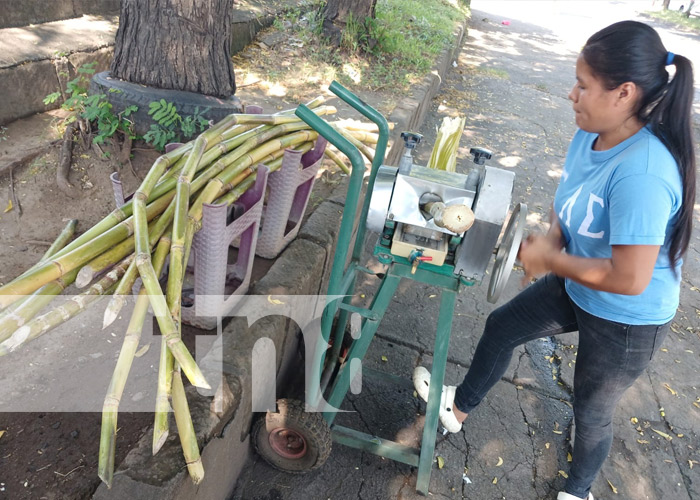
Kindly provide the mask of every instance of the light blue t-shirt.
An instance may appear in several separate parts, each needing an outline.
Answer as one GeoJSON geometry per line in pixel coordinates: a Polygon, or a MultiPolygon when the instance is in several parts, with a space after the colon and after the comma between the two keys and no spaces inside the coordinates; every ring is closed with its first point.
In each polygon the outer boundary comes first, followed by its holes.
{"type": "Polygon", "coordinates": [[[595,258],[611,258],[612,252],[611,245],[661,245],[650,284],[641,295],[631,296],[593,290],[566,278],[566,289],[572,300],[588,313],[606,319],[627,324],[661,324],[673,319],[679,303],[680,279],[680,259],[675,275],[671,266],[668,251],[672,229],[682,204],[682,182],[676,161],[664,145],[647,127],[607,151],[594,151],[593,144],[598,135],[578,130],[569,147],[560,184],[555,195],[554,210],[559,220],[566,243],[566,252],[572,255],[595,258]]]}

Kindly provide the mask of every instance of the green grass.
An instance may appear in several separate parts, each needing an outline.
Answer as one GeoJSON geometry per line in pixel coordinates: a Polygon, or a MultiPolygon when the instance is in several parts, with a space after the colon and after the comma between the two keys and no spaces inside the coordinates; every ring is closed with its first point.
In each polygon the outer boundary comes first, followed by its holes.
{"type": "MultiPolygon", "coordinates": [[[[345,85],[358,84],[370,89],[378,89],[389,87],[400,90],[426,75],[432,68],[440,52],[454,40],[453,34],[458,22],[466,17],[469,11],[462,0],[377,0],[375,19],[350,19],[344,29],[340,50],[336,50],[324,44],[321,37],[322,9],[325,2],[320,2],[305,14],[293,11],[275,20],[273,27],[283,32],[286,20],[294,27],[286,32],[303,42],[303,55],[296,60],[302,65],[302,76],[322,75],[322,80],[337,79],[345,85]],[[308,22],[300,23],[301,18],[307,18],[308,22]]],[[[289,84],[294,75],[275,67],[265,67],[264,72],[270,81],[289,84]]]]}
{"type": "Polygon", "coordinates": [[[673,10],[663,10],[659,11],[649,11],[645,13],[651,17],[669,22],[679,26],[691,29],[700,32],[700,18],[692,16],[691,17],[687,17],[680,12],[673,10]]]}

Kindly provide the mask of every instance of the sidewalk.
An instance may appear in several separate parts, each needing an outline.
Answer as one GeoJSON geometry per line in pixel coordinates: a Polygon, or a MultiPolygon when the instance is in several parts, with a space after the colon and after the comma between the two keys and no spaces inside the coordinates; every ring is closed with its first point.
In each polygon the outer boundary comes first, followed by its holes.
{"type": "MultiPolygon", "coordinates": [[[[416,163],[426,164],[435,138],[435,128],[445,115],[466,114],[467,120],[458,169],[467,167],[469,147],[484,146],[495,152],[490,164],[517,172],[513,202],[525,201],[529,207],[528,230],[543,229],[574,125],[568,96],[578,50],[592,32],[619,19],[636,17],[635,6],[625,2],[599,2],[594,13],[586,2],[538,2],[538,11],[530,3],[473,0],[469,30],[455,68],[448,73],[421,129],[425,141],[418,147],[416,163]]],[[[555,499],[567,475],[577,333],[527,344],[517,351],[504,378],[467,420],[462,433],[437,437],[436,455],[442,457],[443,468],[434,465],[429,498],[489,500],[555,499]]],[[[696,231],[684,268],[680,309],[670,335],[649,369],[628,392],[617,411],[613,449],[592,489],[596,499],[653,500],[700,499],[700,408],[696,405],[700,380],[700,305],[698,252],[700,240],[696,231]]],[[[413,393],[410,377],[415,365],[431,366],[440,291],[406,281],[401,286],[364,361],[362,394],[347,397],[343,409],[353,411],[338,417],[340,423],[380,437],[413,443],[422,430],[425,406],[413,393]],[[368,374],[372,368],[401,377],[407,382],[399,386],[376,380],[368,374]]],[[[233,499],[421,499],[415,492],[417,469],[336,444],[328,461],[320,470],[301,476],[277,472],[255,455],[240,476],[233,499]]],[[[486,284],[461,291],[456,308],[446,376],[447,384],[458,384],[466,372],[487,316],[494,306],[486,302],[486,284]]],[[[671,50],[693,57],[700,52],[697,37],[654,23],[671,50]]],[[[514,273],[499,305],[517,293],[519,273],[514,273]]],[[[374,282],[357,291],[372,298],[374,282]]]]}

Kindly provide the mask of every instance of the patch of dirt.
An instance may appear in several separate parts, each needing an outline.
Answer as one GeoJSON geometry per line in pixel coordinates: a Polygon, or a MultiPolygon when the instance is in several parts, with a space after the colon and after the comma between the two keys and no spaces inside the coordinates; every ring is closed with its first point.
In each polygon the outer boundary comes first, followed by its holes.
{"type": "MultiPolygon", "coordinates": [[[[55,143],[23,166],[14,169],[11,189],[9,174],[0,179],[0,282],[6,283],[36,263],[72,217],[78,219],[78,232],[84,232],[116,207],[109,175],[114,171],[118,171],[128,193],[134,190],[139,181],[127,167],[123,168],[92,150],[84,151],[78,142],[74,145],[72,166],[69,179],[79,194],[75,199],[69,198],[56,187],[56,172],[61,143],[55,143]]],[[[27,499],[89,498],[99,484],[96,469],[101,417],[100,413],[74,413],[0,412],[0,431],[5,431],[0,438],[0,498],[27,499]]],[[[154,417],[146,413],[120,413],[116,460],[118,464],[147,430],[154,417]]],[[[132,163],[139,176],[146,172],[159,153],[149,148],[135,150],[132,163]]],[[[22,148],[21,137],[12,137],[14,147],[22,148]]]]}

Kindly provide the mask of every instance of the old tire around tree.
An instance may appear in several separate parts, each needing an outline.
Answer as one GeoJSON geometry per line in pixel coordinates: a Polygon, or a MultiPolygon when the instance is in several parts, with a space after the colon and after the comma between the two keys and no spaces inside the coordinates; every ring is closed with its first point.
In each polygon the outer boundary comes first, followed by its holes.
{"type": "Polygon", "coordinates": [[[302,474],[321,467],[329,457],[332,445],[330,428],[320,412],[309,413],[305,412],[303,402],[291,399],[281,399],[277,401],[278,412],[269,412],[255,423],[251,435],[257,453],[276,469],[291,473],[302,474]]]}

